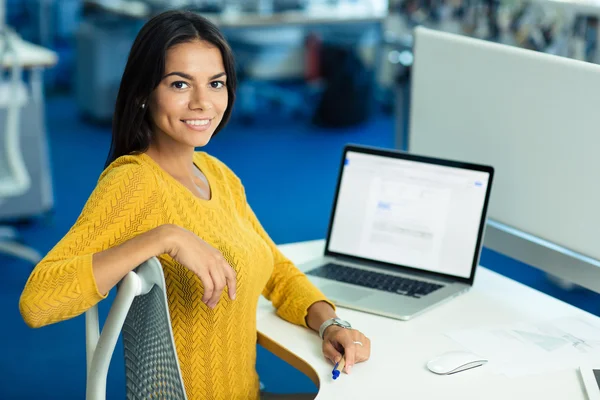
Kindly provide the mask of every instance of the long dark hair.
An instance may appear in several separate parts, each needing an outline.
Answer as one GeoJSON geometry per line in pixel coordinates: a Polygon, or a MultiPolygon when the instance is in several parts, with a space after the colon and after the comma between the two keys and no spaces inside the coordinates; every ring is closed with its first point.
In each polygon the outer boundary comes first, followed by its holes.
{"type": "Polygon", "coordinates": [[[148,150],[152,135],[152,131],[149,117],[146,104],[150,95],[159,84],[164,76],[167,50],[180,43],[202,40],[212,44],[220,50],[227,78],[228,104],[221,121],[214,134],[220,131],[228,122],[235,99],[236,81],[235,64],[232,51],[219,29],[207,19],[195,13],[184,11],[167,11],[154,17],[143,26],[133,43],[121,81],[113,116],[112,141],[105,167],[121,156],[148,150]]]}

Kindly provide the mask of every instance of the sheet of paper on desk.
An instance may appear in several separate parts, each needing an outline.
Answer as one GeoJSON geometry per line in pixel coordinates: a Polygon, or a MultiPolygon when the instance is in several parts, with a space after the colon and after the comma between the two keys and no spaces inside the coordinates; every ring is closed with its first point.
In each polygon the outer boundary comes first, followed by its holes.
{"type": "Polygon", "coordinates": [[[487,358],[489,362],[487,366],[497,372],[512,377],[541,373],[566,369],[575,369],[582,363],[600,359],[600,326],[582,318],[566,317],[534,323],[525,323],[508,326],[498,326],[448,332],[448,336],[469,350],[487,358]]]}

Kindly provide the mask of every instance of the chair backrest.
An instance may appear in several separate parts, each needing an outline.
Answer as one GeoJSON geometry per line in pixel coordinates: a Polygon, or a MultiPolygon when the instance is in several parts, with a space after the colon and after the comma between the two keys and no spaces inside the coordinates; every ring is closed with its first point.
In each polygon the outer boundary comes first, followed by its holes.
{"type": "Polygon", "coordinates": [[[106,400],[106,385],[109,366],[120,332],[123,331],[127,399],[139,400],[146,399],[187,400],[177,356],[166,295],[164,275],[160,262],[155,257],[147,261],[131,272],[119,283],[116,296],[100,335],[97,305],[86,312],[87,381],[86,400],[106,400]]]}
{"type": "Polygon", "coordinates": [[[12,197],[21,195],[29,189],[31,183],[22,154],[20,143],[20,111],[28,100],[27,88],[22,80],[22,66],[15,45],[16,41],[20,40],[18,36],[6,28],[0,27],[0,109],[6,109],[6,125],[0,129],[0,198],[12,197]],[[10,79],[5,81],[4,72],[5,59],[10,67],[10,79]]]}

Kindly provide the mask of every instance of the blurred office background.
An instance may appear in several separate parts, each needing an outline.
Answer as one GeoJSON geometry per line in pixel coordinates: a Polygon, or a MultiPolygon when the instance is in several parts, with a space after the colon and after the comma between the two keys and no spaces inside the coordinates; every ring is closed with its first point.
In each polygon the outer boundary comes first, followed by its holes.
{"type": "MultiPolygon", "coordinates": [[[[148,0],[6,0],[0,43],[28,47],[18,85],[10,86],[11,71],[3,53],[3,72],[0,93],[0,176],[5,164],[20,167],[20,188],[11,195],[0,193],[0,308],[1,312],[0,399],[82,399],[85,392],[85,336],[83,317],[35,330],[27,327],[19,316],[18,299],[34,264],[26,259],[47,253],[74,223],[102,171],[111,138],[110,121],[118,85],[131,43],[143,23],[153,14],[171,8],[190,9],[213,18],[222,28],[236,53],[240,78],[239,98],[230,125],[204,149],[227,163],[244,181],[252,207],[277,244],[323,238],[326,233],[342,149],[346,142],[406,149],[410,92],[410,69],[413,62],[411,28],[420,25],[596,63],[597,19],[592,11],[579,13],[548,2],[453,0],[148,0]],[[8,134],[20,141],[19,157],[7,156],[8,134]],[[11,120],[14,110],[18,103],[18,125],[11,120]],[[6,250],[20,257],[5,255],[6,250]]],[[[600,314],[600,296],[485,248],[480,264],[593,313],[600,314]]],[[[310,380],[260,347],[257,367],[264,385],[273,392],[315,391],[310,380]]],[[[125,381],[122,356],[117,350],[109,373],[108,398],[123,398],[125,381]]],[[[106,315],[111,299],[100,304],[101,316],[106,315]]]]}

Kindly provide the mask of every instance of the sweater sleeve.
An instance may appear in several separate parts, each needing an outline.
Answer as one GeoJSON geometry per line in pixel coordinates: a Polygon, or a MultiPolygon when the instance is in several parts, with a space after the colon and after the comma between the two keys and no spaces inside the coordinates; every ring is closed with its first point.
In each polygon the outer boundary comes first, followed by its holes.
{"type": "Polygon", "coordinates": [[[270,248],[274,259],[274,268],[272,274],[263,291],[263,296],[270,300],[276,309],[279,316],[289,322],[306,327],[307,327],[306,318],[310,306],[319,301],[324,301],[328,303],[335,309],[334,304],[326,298],[324,294],[315,286],[308,279],[305,274],[298,269],[279,249],[263,228],[250,206],[246,202],[247,206],[247,217],[257,233],[261,236],[270,248]]]}
{"type": "Polygon", "coordinates": [[[30,327],[39,327],[72,318],[85,312],[107,296],[98,290],[92,268],[92,258],[94,254],[119,244],[159,225],[162,215],[155,176],[141,165],[130,163],[113,167],[102,174],[96,187],[88,200],[75,224],[53,249],[45,256],[35,268],[29,278],[22,293],[19,306],[22,317],[30,327]]]}

